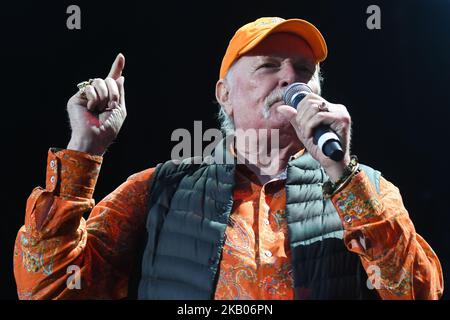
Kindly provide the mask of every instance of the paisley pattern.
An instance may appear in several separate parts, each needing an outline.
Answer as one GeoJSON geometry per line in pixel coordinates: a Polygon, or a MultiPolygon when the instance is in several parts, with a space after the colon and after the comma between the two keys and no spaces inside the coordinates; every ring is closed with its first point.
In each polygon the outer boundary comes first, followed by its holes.
{"type": "Polygon", "coordinates": [[[35,188],[27,201],[25,224],[18,232],[14,250],[14,271],[19,299],[118,299],[127,297],[129,275],[132,267],[136,262],[135,258],[138,238],[145,230],[144,224],[147,212],[148,183],[155,169],[148,169],[132,176],[124,183],[95,206],[92,196],[103,159],[77,151],[50,149],[48,155],[46,188],[35,188]],[[81,269],[81,289],[69,289],[67,282],[72,274],[69,270],[72,265],[81,269]],[[87,222],[82,215],[91,211],[87,222]]]}
{"type": "MultiPolygon", "coordinates": [[[[352,185],[352,188],[346,188],[333,197],[334,203],[340,212],[345,212],[346,222],[355,225],[361,222],[362,218],[366,222],[372,219],[378,220],[379,214],[384,211],[382,204],[376,195],[376,193],[371,184],[358,183],[352,185]],[[371,189],[370,193],[366,192],[371,189]]],[[[362,174],[358,176],[361,178],[362,174]]],[[[358,180],[358,177],[354,178],[358,180]]]]}
{"type": "MultiPolygon", "coordinates": [[[[46,188],[35,187],[26,204],[25,223],[18,232],[14,250],[14,271],[19,299],[120,299],[128,296],[128,280],[136,261],[138,242],[145,229],[149,182],[154,172],[151,168],[135,174],[95,206],[93,194],[103,158],[69,150],[50,149],[48,153],[46,188]],[[68,289],[69,267],[75,265],[81,269],[81,289],[68,289]],[[85,220],[82,215],[90,212],[89,218],[85,220]]],[[[332,200],[343,222],[345,230],[344,240],[349,250],[359,254],[364,267],[370,273],[376,267],[380,276],[377,292],[384,299],[437,299],[443,294],[442,271],[438,258],[426,241],[417,234],[403,204],[397,188],[382,178],[380,182],[381,195],[377,195],[366,176],[361,172],[339,193],[332,200]]],[[[245,166],[241,165],[237,168],[233,210],[226,232],[215,299],[294,299],[291,259],[286,221],[284,180],[277,180],[261,185],[245,166]]]]}
{"type": "Polygon", "coordinates": [[[238,165],[236,172],[236,186],[234,192],[234,206],[226,232],[218,282],[214,299],[231,299],[235,300],[242,299],[250,300],[257,299],[294,299],[292,270],[287,232],[287,227],[284,208],[285,204],[284,181],[277,180],[268,182],[264,185],[259,184],[256,177],[244,166],[238,165]]]}
{"type": "Polygon", "coordinates": [[[429,245],[415,231],[414,227],[402,202],[398,189],[384,178],[380,178],[380,195],[375,191],[367,176],[362,172],[353,178],[350,184],[332,198],[335,207],[342,220],[345,231],[344,240],[349,250],[359,254],[372,284],[377,284],[376,288],[379,295],[384,299],[437,299],[442,295],[443,283],[441,266],[438,258],[429,245]],[[422,294],[428,292],[427,296],[422,294]]]}

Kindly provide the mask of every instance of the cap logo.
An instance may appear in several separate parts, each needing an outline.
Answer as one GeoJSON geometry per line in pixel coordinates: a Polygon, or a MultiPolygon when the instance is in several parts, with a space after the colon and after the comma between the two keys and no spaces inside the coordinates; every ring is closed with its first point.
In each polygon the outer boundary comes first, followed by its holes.
{"type": "Polygon", "coordinates": [[[255,25],[255,26],[259,27],[263,27],[263,26],[275,24],[280,22],[284,21],[284,19],[276,17],[275,18],[265,19],[263,20],[262,18],[261,20],[256,22],[255,25]]]}

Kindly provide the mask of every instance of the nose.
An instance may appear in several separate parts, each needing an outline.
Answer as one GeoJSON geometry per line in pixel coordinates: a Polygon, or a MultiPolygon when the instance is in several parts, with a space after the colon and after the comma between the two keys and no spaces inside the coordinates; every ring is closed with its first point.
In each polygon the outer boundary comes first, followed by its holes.
{"type": "Polygon", "coordinates": [[[291,64],[293,63],[285,63],[280,70],[279,85],[282,88],[286,87],[295,82],[298,80],[298,76],[295,69],[294,65],[291,64]]]}

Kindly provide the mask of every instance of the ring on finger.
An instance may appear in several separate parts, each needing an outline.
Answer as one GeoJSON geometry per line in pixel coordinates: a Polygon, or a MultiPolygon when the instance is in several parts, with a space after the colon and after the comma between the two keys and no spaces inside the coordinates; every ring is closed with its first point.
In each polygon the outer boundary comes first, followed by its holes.
{"type": "Polygon", "coordinates": [[[84,81],[77,84],[77,87],[79,90],[80,95],[84,98],[86,97],[85,91],[87,86],[92,84],[93,80],[94,79],[89,79],[88,81],[84,81]]]}
{"type": "Polygon", "coordinates": [[[327,106],[326,102],[323,101],[319,106],[318,104],[318,108],[319,112],[329,112],[329,110],[327,106]]]}

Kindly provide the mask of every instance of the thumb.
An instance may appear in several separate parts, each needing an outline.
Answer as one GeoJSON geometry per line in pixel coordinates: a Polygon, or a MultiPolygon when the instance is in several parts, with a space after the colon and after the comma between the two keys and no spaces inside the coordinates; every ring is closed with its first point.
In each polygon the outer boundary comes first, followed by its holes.
{"type": "Polygon", "coordinates": [[[118,86],[120,98],[120,104],[124,106],[125,104],[125,93],[124,84],[125,80],[123,76],[120,76],[116,81],[116,82],[118,86]]]}
{"type": "Polygon", "coordinates": [[[294,120],[297,115],[297,110],[294,108],[290,106],[286,105],[281,105],[277,107],[276,106],[276,111],[279,113],[289,121],[294,120]]]}
{"type": "Polygon", "coordinates": [[[107,77],[109,77],[115,80],[119,78],[121,75],[125,65],[125,58],[123,54],[119,53],[116,58],[112,65],[109,73],[107,77]]]}

